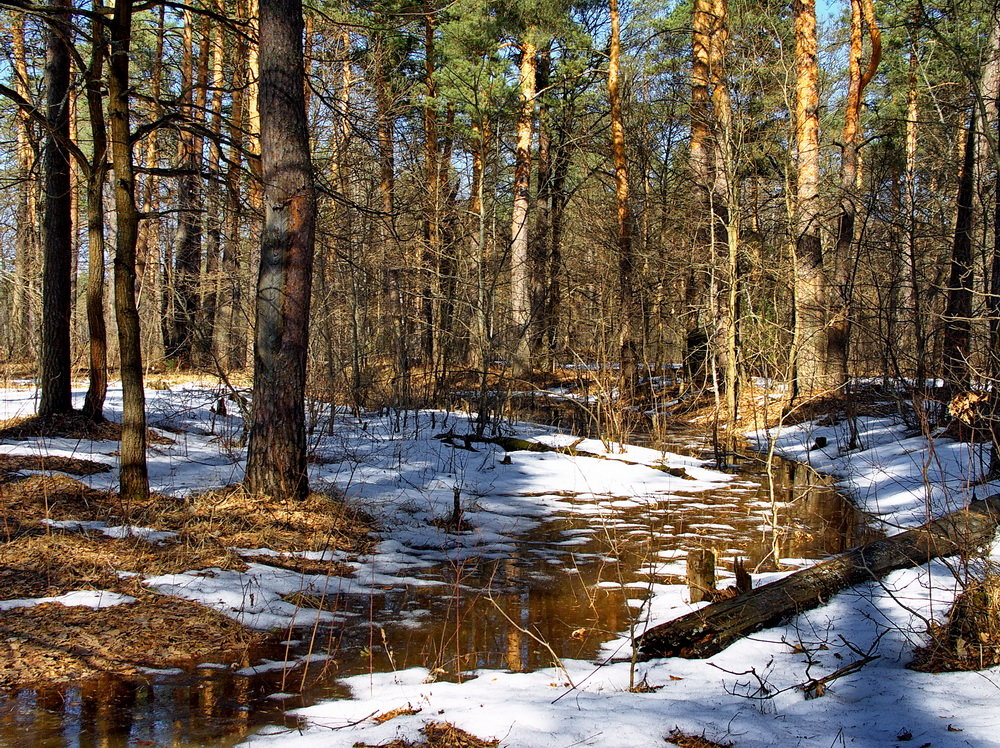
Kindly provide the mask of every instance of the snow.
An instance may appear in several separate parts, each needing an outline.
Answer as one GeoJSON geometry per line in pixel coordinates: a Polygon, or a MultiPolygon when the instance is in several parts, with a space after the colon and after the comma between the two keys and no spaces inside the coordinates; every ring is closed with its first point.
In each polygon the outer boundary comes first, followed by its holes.
{"type": "MultiPolygon", "coordinates": [[[[484,670],[462,683],[434,682],[434,673],[422,667],[343,678],[352,698],[327,700],[294,712],[304,721],[301,731],[271,725],[248,738],[248,743],[287,746],[349,746],[415,738],[426,720],[446,721],[510,747],[661,745],[672,729],[742,746],[883,746],[910,739],[915,746],[1000,746],[995,714],[1000,667],[970,673],[924,674],[905,668],[928,620],[942,618],[959,585],[948,563],[938,561],[836,594],[827,604],[782,626],[757,633],[706,660],[661,659],[639,664],[631,675],[628,631],[606,643],[597,661],[563,660],[560,667],[525,673],[484,670]],[[798,685],[840,669],[868,652],[879,657],[853,674],[832,682],[823,697],[808,700],[798,685]],[[378,723],[371,717],[408,704],[421,712],[378,723]],[[646,694],[629,692],[630,681],[659,688],[646,694]]],[[[556,453],[513,452],[510,465],[501,463],[502,450],[486,444],[467,451],[431,438],[437,432],[471,430],[465,415],[425,412],[362,414],[319,412],[310,447],[321,460],[310,466],[312,484],[336,489],[377,517],[385,530],[373,552],[359,558],[321,552],[303,557],[339,561],[352,570],[343,576],[308,575],[265,565],[270,549],[241,549],[247,572],[211,569],[145,578],[149,588],[201,602],[258,629],[288,629],[351,620],[351,612],[299,608],[286,600],[290,593],[383,595],[386,586],[436,584],[420,575],[431,564],[477,557],[503,559],[517,547],[518,537],[557,513],[597,518],[613,517],[616,507],[696,506],[697,494],[731,484],[739,490],[745,484],[687,457],[641,448],[578,440],[542,427],[518,425],[518,436],[601,454],[604,460],[556,453]],[[471,531],[449,532],[431,522],[449,516],[457,489],[471,531]],[[683,468],[684,479],[653,468],[683,468]]],[[[835,476],[838,486],[887,529],[913,526],[998,490],[998,484],[974,485],[986,459],[982,447],[911,433],[897,418],[860,418],[861,447],[849,451],[847,426],[804,425],[751,435],[763,451],[772,437],[777,452],[835,476]],[[828,446],[812,448],[821,435],[828,446]]],[[[185,431],[169,434],[175,445],[154,445],[149,454],[153,490],[180,496],[241,480],[243,453],[231,440],[241,427],[239,415],[220,416],[210,412],[221,391],[195,384],[147,392],[152,425],[185,431]]],[[[80,479],[96,488],[113,488],[118,482],[114,443],[39,438],[0,446],[2,453],[43,453],[98,460],[115,466],[113,471],[80,479]]],[[[651,626],[694,610],[683,586],[649,582],[641,626],[651,626]]],[[[0,609],[44,602],[104,605],[131,601],[92,591],[30,601],[3,601],[0,609]]],[[[12,389],[0,397],[0,418],[31,414],[36,403],[33,389],[12,389]]],[[[154,528],[93,526],[80,528],[170,542],[154,528]]],[[[659,551],[657,574],[683,575],[684,564],[679,551],[659,551]]],[[[254,673],[291,666],[291,660],[249,664],[254,673]]],[[[577,570],[553,557],[552,572],[570,580],[577,570]]],[[[113,387],[107,400],[110,415],[121,411],[121,390],[113,387]]],[[[754,575],[757,586],[791,572],[754,575]]],[[[568,535],[561,544],[568,551],[586,540],[568,535]]],[[[427,609],[409,611],[412,623],[428,616],[427,609]]],[[[702,532],[726,527],[706,523],[694,527],[702,532]]],[[[1000,547],[994,545],[987,556],[1000,562],[1000,547]]],[[[784,560],[799,567],[813,562],[807,559],[784,560]]]]}
{"type": "MultiPolygon", "coordinates": [[[[350,746],[356,743],[381,744],[399,738],[415,739],[426,720],[449,721],[483,738],[496,738],[508,746],[634,746],[660,743],[672,729],[747,746],[893,745],[909,739],[914,745],[969,746],[1000,745],[994,710],[1000,683],[1000,667],[973,673],[925,674],[905,668],[928,620],[944,616],[958,585],[947,563],[938,561],[920,568],[895,572],[879,583],[865,584],[834,596],[827,605],[799,616],[787,625],[755,634],[706,660],[663,659],[638,664],[635,680],[663,687],[651,693],[630,693],[629,663],[608,661],[631,655],[627,635],[605,645],[603,662],[562,661],[563,668],[524,673],[481,671],[476,679],[462,683],[434,682],[423,668],[345,678],[353,698],[327,701],[294,712],[307,723],[302,734],[270,726],[247,742],[299,746],[350,746]],[[798,685],[836,670],[870,652],[879,657],[855,673],[832,683],[823,697],[808,700],[798,685]],[[422,711],[378,724],[370,717],[407,704],[422,711]]],[[[797,426],[773,434],[778,452],[836,476],[840,488],[887,527],[912,526],[997,490],[997,486],[971,487],[985,460],[980,447],[906,434],[905,425],[886,417],[861,421],[863,448],[846,452],[846,426],[797,426]],[[827,436],[829,447],[810,450],[817,436],[827,436]]],[[[646,611],[650,626],[693,610],[679,585],[654,585],[646,611]]],[[[586,470],[589,485],[607,487],[613,466],[594,461],[586,470]]],[[[755,587],[791,573],[755,574],[755,587]]],[[[525,477],[532,482],[547,485],[542,472],[531,470],[525,477]]],[[[782,559],[800,568],[814,562],[807,559],[782,559]]],[[[670,564],[669,573],[683,573],[683,563],[670,564]]],[[[753,435],[764,449],[768,434],[753,435]]],[[[701,477],[692,466],[685,466],[687,474],[701,477]]]]}
{"type": "Polygon", "coordinates": [[[95,590],[79,590],[52,597],[28,598],[5,600],[0,601],[0,612],[18,608],[32,607],[49,603],[55,603],[70,607],[85,607],[95,609],[100,609],[125,604],[134,603],[137,598],[109,591],[95,590]]]}

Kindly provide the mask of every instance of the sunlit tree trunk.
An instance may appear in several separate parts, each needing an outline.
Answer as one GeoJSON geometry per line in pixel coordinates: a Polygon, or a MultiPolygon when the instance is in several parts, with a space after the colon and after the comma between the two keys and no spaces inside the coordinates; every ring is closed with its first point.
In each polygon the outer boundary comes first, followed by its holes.
{"type": "Polygon", "coordinates": [[[510,302],[513,343],[511,372],[514,377],[521,377],[530,372],[532,366],[528,329],[531,323],[531,307],[529,265],[529,229],[530,183],[532,140],[535,106],[537,50],[534,40],[535,29],[527,29],[520,44],[519,109],[516,134],[514,183],[512,187],[513,197],[510,262],[511,282],[510,302]]]}
{"type": "Polygon", "coordinates": [[[423,235],[424,243],[421,263],[420,316],[423,325],[422,336],[422,354],[425,363],[433,373],[437,371],[441,332],[439,328],[437,289],[440,281],[437,270],[442,258],[441,203],[442,199],[441,156],[437,107],[437,84],[434,76],[435,68],[435,25],[432,9],[427,4],[423,20],[424,34],[424,89],[425,101],[423,109],[424,149],[424,187],[426,191],[423,221],[423,235]]]}
{"type": "Polygon", "coordinates": [[[199,329],[194,341],[199,364],[212,366],[223,361],[222,352],[215,347],[216,331],[221,324],[221,319],[219,314],[221,298],[224,291],[224,279],[220,272],[222,265],[222,238],[224,222],[220,184],[222,156],[223,110],[224,68],[226,43],[222,26],[218,23],[212,27],[206,26],[203,43],[209,48],[208,83],[203,92],[212,91],[210,114],[208,125],[214,137],[208,142],[208,154],[207,171],[212,177],[205,190],[205,246],[204,275],[198,317],[199,329]]]}
{"type": "MultiPolygon", "coordinates": [[[[151,174],[160,162],[160,139],[158,130],[147,135],[142,152],[142,164],[148,175],[137,188],[140,212],[148,217],[139,226],[136,253],[137,303],[142,319],[159,320],[158,324],[146,324],[145,333],[150,339],[146,344],[147,355],[158,358],[162,355],[164,344],[170,337],[172,299],[170,295],[172,267],[172,252],[168,241],[163,243],[163,256],[161,262],[161,219],[154,215],[160,207],[159,201],[158,178],[151,174]]],[[[162,105],[158,104],[162,92],[165,16],[165,7],[161,5],[158,9],[152,68],[150,72],[151,116],[155,118],[162,116],[162,105]]]]}
{"type": "Polygon", "coordinates": [[[177,162],[180,173],[177,184],[178,207],[173,280],[173,322],[165,352],[167,358],[175,361],[180,368],[190,368],[194,363],[194,343],[197,332],[198,288],[202,255],[203,225],[202,216],[204,211],[200,172],[202,164],[201,139],[192,132],[191,122],[202,117],[205,108],[197,106],[203,102],[202,70],[207,67],[207,46],[203,37],[197,57],[194,45],[196,28],[194,15],[189,9],[184,12],[183,39],[184,54],[181,70],[181,113],[186,121],[179,135],[177,162]]]}
{"type": "Polygon", "coordinates": [[[260,9],[260,67],[261,161],[264,190],[265,215],[257,293],[253,403],[245,483],[250,491],[275,497],[304,498],[308,492],[305,433],[305,389],[316,209],[305,102],[302,36],[304,27],[301,0],[263,0],[260,9]]]}
{"type": "MultiPolygon", "coordinates": [[[[31,176],[35,155],[33,146],[34,133],[29,116],[19,109],[17,116],[16,148],[18,175],[22,181],[17,198],[15,233],[15,273],[11,315],[11,338],[15,357],[21,360],[34,359],[33,338],[35,330],[34,298],[37,293],[38,238],[35,217],[37,213],[36,184],[31,176]]],[[[25,101],[31,100],[25,41],[25,13],[12,13],[13,67],[15,92],[25,101]]]]}
{"type": "Polygon", "coordinates": [[[794,0],[796,68],[795,122],[797,154],[797,178],[794,222],[795,252],[795,320],[794,351],[796,393],[807,396],[826,390],[829,384],[826,369],[828,331],[826,325],[827,288],[820,237],[819,183],[820,179],[818,74],[815,0],[794,0]]]}
{"type": "MultiPolygon", "coordinates": [[[[241,370],[246,364],[246,334],[242,311],[243,285],[241,276],[242,254],[242,197],[241,180],[247,105],[246,87],[248,76],[247,54],[248,46],[243,34],[237,34],[234,44],[233,59],[233,87],[228,132],[231,144],[228,150],[228,162],[225,175],[225,219],[223,228],[219,306],[215,348],[220,358],[229,370],[241,370]]],[[[247,13],[245,2],[241,0],[237,5],[237,15],[243,19],[247,13]]]]}
{"type": "Polygon", "coordinates": [[[925,319],[917,236],[917,195],[916,174],[917,152],[917,132],[919,112],[919,97],[916,50],[910,49],[908,65],[907,114],[905,134],[905,184],[904,201],[906,236],[906,261],[908,266],[909,300],[913,328],[915,365],[914,372],[918,387],[923,387],[926,379],[927,351],[927,335],[925,331],[925,319]]]}
{"type": "Polygon", "coordinates": [[[711,86],[714,164],[711,207],[715,242],[718,246],[714,256],[718,289],[712,300],[716,305],[715,355],[719,366],[729,424],[734,425],[737,417],[739,393],[738,354],[740,314],[740,288],[738,266],[741,214],[737,157],[732,104],[726,72],[726,57],[729,42],[728,7],[726,0],[712,0],[709,52],[709,71],[711,86]]]}
{"type": "Polygon", "coordinates": [[[618,257],[619,281],[618,345],[623,385],[623,391],[627,396],[635,390],[638,382],[636,333],[636,317],[632,223],[629,201],[630,188],[622,110],[621,75],[621,39],[618,0],[608,0],[611,19],[611,33],[608,78],[613,160],[615,173],[616,216],[616,238],[618,257]]]}

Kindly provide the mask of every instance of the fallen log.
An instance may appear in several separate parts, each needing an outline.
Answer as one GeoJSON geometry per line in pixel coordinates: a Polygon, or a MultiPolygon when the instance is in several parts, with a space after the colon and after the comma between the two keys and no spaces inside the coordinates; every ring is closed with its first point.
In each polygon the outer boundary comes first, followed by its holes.
{"type": "Polygon", "coordinates": [[[663,657],[706,658],[721,651],[736,641],[759,630],[780,624],[795,615],[823,604],[833,594],[854,585],[880,579],[892,571],[921,565],[935,558],[967,552],[992,540],[1000,523],[1000,493],[983,500],[973,502],[968,508],[927,523],[917,528],[877,540],[730,599],[712,604],[674,620],[651,628],[636,640],[640,660],[663,657]]]}

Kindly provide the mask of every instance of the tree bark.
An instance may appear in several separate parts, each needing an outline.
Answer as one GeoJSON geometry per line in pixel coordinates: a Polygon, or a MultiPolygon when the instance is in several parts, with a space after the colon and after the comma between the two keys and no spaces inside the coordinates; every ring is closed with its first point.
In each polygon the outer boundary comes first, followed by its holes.
{"type": "Polygon", "coordinates": [[[991,540],[995,535],[1000,515],[1000,494],[973,503],[968,508],[927,523],[921,527],[870,543],[728,600],[713,604],[648,630],[637,639],[640,659],[663,657],[703,658],[712,656],[742,638],[761,629],[777,625],[795,615],[823,604],[833,594],[851,586],[882,578],[891,571],[917,566],[938,557],[967,552],[991,540]]]}
{"type": "Polygon", "coordinates": [[[122,498],[128,500],[142,500],[148,498],[149,490],[146,454],[146,426],[140,326],[136,298],[136,252],[139,218],[136,207],[134,170],[130,123],[129,80],[129,54],[132,31],[132,0],[116,0],[111,28],[111,53],[109,62],[108,91],[109,136],[114,171],[116,218],[116,252],[114,264],[115,309],[121,362],[120,366],[123,390],[123,417],[120,447],[120,490],[122,498]]]}
{"type": "Polygon", "coordinates": [[[944,315],[943,354],[943,377],[946,385],[954,394],[968,385],[974,267],[972,245],[974,198],[977,113],[973,107],[963,149],[963,162],[959,177],[955,230],[953,239],[946,308],[944,315]]]}
{"type": "Polygon", "coordinates": [[[622,392],[627,399],[636,390],[638,383],[638,352],[635,338],[636,322],[634,290],[635,262],[632,237],[632,220],[629,201],[629,178],[625,142],[625,131],[622,114],[620,17],[617,0],[609,0],[611,23],[611,32],[608,77],[608,86],[611,122],[612,148],[615,175],[616,219],[619,280],[618,341],[622,379],[622,392]]]}
{"type": "Polygon", "coordinates": [[[797,180],[794,223],[795,249],[795,332],[794,337],[795,393],[808,396],[826,390],[829,384],[826,370],[828,329],[826,325],[827,287],[820,237],[819,181],[820,177],[819,155],[818,78],[815,0],[794,0],[796,67],[795,123],[797,151],[797,180]]]}
{"type": "MultiPolygon", "coordinates": [[[[241,166],[243,155],[247,103],[246,88],[248,76],[247,54],[248,48],[244,35],[236,34],[233,61],[233,89],[228,131],[230,142],[225,178],[224,222],[221,264],[222,268],[215,349],[228,370],[242,370],[246,363],[246,338],[242,312],[243,286],[241,279],[242,251],[242,213],[241,166]]],[[[237,4],[237,15],[243,19],[247,13],[243,0],[237,4]]]]}
{"type": "Polygon", "coordinates": [[[105,269],[105,217],[103,193],[107,170],[107,136],[103,105],[102,83],[106,43],[104,22],[96,19],[92,22],[92,51],[90,67],[87,74],[86,94],[93,147],[92,159],[87,176],[88,244],[88,277],[86,304],[89,335],[90,379],[83,410],[84,414],[93,421],[104,421],[103,410],[107,389],[107,336],[104,303],[105,269]]]}
{"type": "Polygon", "coordinates": [[[260,7],[260,71],[261,161],[264,183],[265,215],[257,293],[253,405],[245,482],[250,491],[274,497],[303,498],[308,494],[305,434],[305,393],[309,312],[315,232],[315,198],[304,93],[302,0],[264,0],[260,7]]]}
{"type": "Polygon", "coordinates": [[[46,33],[46,69],[45,73],[47,134],[44,159],[43,280],[43,315],[41,357],[41,391],[38,413],[44,416],[72,411],[71,381],[70,325],[72,302],[73,217],[70,155],[66,145],[70,137],[70,89],[71,61],[70,38],[71,30],[69,14],[72,0],[57,0],[46,33]]]}
{"type": "Polygon", "coordinates": [[[181,173],[178,177],[177,188],[178,207],[173,280],[173,322],[170,328],[170,338],[165,343],[165,357],[176,362],[180,369],[190,369],[194,363],[194,345],[199,302],[198,293],[203,238],[201,172],[202,161],[201,138],[194,135],[189,124],[201,116],[203,109],[196,107],[195,89],[204,90],[200,83],[203,65],[207,69],[206,43],[202,38],[197,60],[194,46],[195,18],[190,9],[184,12],[183,44],[184,52],[181,70],[181,113],[185,120],[179,136],[177,162],[181,173]]]}
{"type": "MultiPolygon", "coordinates": [[[[23,361],[35,359],[34,341],[36,318],[34,299],[37,293],[38,237],[36,229],[37,201],[37,185],[32,176],[32,169],[35,158],[35,139],[34,128],[28,115],[19,109],[17,115],[17,129],[16,144],[18,175],[21,182],[16,211],[15,266],[14,292],[12,297],[11,322],[11,339],[14,357],[23,361]]],[[[25,40],[25,13],[16,13],[12,19],[11,28],[13,44],[13,69],[16,93],[26,101],[31,100],[25,40]]]]}
{"type": "Polygon", "coordinates": [[[513,201],[510,260],[511,284],[510,301],[513,344],[511,374],[515,377],[522,377],[531,371],[532,365],[528,329],[531,323],[531,305],[529,263],[529,224],[531,151],[535,106],[537,51],[534,39],[535,29],[530,28],[525,31],[520,45],[519,98],[520,105],[516,134],[514,183],[512,187],[513,201]]]}

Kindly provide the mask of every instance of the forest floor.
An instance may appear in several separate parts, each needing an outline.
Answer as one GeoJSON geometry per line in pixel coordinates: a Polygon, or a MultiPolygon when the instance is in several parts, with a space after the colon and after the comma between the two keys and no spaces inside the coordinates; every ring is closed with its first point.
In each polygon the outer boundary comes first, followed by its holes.
{"type": "MultiPolygon", "coordinates": [[[[149,392],[150,423],[157,438],[150,451],[150,476],[157,497],[145,505],[124,505],[113,492],[117,479],[114,434],[80,433],[73,424],[32,429],[36,392],[31,387],[7,387],[0,399],[0,497],[3,519],[0,561],[0,687],[83,678],[103,670],[140,678],[166,667],[207,661],[247,669],[271,667],[257,650],[270,636],[347,622],[349,615],[324,602],[335,593],[376,596],[395,585],[427,586],[420,570],[433,563],[509,557],[523,534],[560,514],[601,515],[628,508],[687,502],[740,479],[708,468],[699,459],[650,449],[585,442],[527,424],[508,424],[519,436],[603,454],[604,460],[550,452],[505,452],[489,443],[466,450],[433,436],[472,430],[465,416],[439,412],[311,413],[311,479],[318,492],[303,504],[265,503],[229,488],[242,478],[241,422],[236,407],[220,407],[220,390],[191,382],[149,392]],[[456,497],[463,508],[461,526],[451,521],[456,497]]],[[[353,697],[327,700],[298,710],[299,728],[266,727],[249,740],[294,745],[390,745],[631,746],[690,742],[694,736],[736,746],[927,745],[1000,745],[994,719],[1000,668],[933,675],[908,668],[932,623],[943,621],[962,581],[983,570],[939,561],[837,594],[825,606],[746,639],[707,660],[663,659],[631,666],[629,630],[613,633],[594,656],[561,659],[559,666],[524,672],[485,669],[459,683],[436,678],[435,666],[376,669],[341,680],[353,697]],[[831,683],[821,698],[807,698],[801,686],[871,654],[879,658],[831,683]]],[[[777,452],[835,476],[839,486],[886,531],[913,526],[998,490],[995,484],[975,485],[985,459],[983,445],[917,433],[889,408],[871,408],[856,421],[860,443],[850,450],[847,422],[831,415],[751,436],[762,450],[772,438],[777,452]]],[[[633,634],[694,609],[676,578],[684,566],[667,553],[654,563],[632,626],[633,634]]],[[[107,407],[113,420],[120,411],[120,391],[112,390],[107,407]]],[[[1000,544],[982,554],[982,564],[1000,562],[1000,544]]],[[[755,585],[787,572],[754,574],[755,585]]],[[[320,663],[327,655],[315,653],[301,659],[320,663]]],[[[428,611],[412,610],[414,627],[428,611]]]]}

